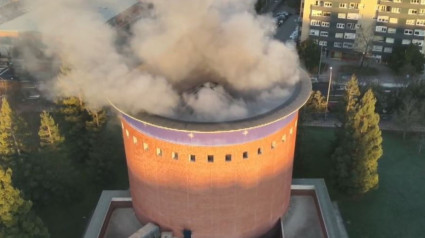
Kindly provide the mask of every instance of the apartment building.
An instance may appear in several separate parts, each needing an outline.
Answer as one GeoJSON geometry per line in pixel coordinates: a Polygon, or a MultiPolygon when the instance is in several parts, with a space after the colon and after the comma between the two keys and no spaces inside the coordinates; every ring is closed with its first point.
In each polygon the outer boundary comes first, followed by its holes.
{"type": "Polygon", "coordinates": [[[309,38],[316,40],[318,44],[326,48],[332,57],[344,57],[344,55],[366,54],[379,60],[383,59],[391,53],[395,45],[404,45],[415,44],[421,47],[421,52],[424,53],[425,49],[424,41],[425,37],[425,0],[324,0],[320,1],[316,0],[303,0],[301,3],[301,15],[302,19],[301,36],[301,42],[309,38]]]}

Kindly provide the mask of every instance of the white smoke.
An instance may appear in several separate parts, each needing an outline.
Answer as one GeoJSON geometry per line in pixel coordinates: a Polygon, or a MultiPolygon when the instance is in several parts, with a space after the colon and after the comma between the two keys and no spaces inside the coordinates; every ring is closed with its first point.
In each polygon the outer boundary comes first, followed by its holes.
{"type": "MultiPolygon", "coordinates": [[[[114,29],[106,23],[98,10],[88,0],[37,0],[28,2],[35,25],[42,34],[48,52],[59,55],[61,59],[71,70],[49,85],[57,95],[75,95],[82,96],[92,108],[107,105],[109,99],[122,109],[131,113],[135,113],[143,111],[164,116],[185,117],[179,113],[182,105],[192,110],[193,120],[210,121],[218,121],[242,118],[261,113],[282,103],[290,93],[287,88],[294,84],[298,79],[298,59],[294,49],[283,44],[273,38],[275,25],[271,17],[257,16],[253,10],[254,2],[243,0],[155,0],[153,13],[143,18],[132,27],[132,39],[127,47],[135,54],[131,56],[118,52],[116,45],[117,36],[114,29]],[[201,88],[196,95],[179,92],[188,85],[198,86],[210,80],[206,75],[213,75],[214,79],[233,91],[228,94],[222,86],[201,88]],[[143,65],[138,69],[130,68],[127,63],[135,55],[143,65]],[[233,98],[234,93],[241,96],[233,98]],[[248,100],[242,96],[248,96],[248,100]]],[[[103,2],[110,8],[118,7],[119,1],[108,0],[103,2]]]]}

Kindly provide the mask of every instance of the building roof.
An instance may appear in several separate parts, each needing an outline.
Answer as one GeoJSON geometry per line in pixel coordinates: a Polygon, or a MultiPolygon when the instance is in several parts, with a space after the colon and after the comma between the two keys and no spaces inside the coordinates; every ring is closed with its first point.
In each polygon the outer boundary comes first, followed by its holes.
{"type": "MultiPolygon", "coordinates": [[[[94,0],[89,0],[88,5],[91,9],[95,11],[107,22],[120,13],[129,8],[140,1],[137,0],[124,0],[116,1],[94,0]]],[[[38,31],[37,25],[34,20],[44,9],[40,7],[38,8],[29,10],[24,14],[0,25],[0,31],[30,32],[34,31],[38,31]]],[[[7,0],[0,0],[0,6],[3,1],[7,0]]]]}

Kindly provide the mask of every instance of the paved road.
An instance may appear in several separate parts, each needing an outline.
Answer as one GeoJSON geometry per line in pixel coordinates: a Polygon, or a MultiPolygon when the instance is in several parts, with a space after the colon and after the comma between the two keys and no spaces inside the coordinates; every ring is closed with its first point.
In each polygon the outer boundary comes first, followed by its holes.
{"type": "Polygon", "coordinates": [[[276,38],[284,42],[286,42],[291,39],[289,38],[291,34],[295,29],[297,24],[296,19],[297,21],[298,17],[297,15],[291,15],[281,26],[277,28],[275,38],[276,38]]]}

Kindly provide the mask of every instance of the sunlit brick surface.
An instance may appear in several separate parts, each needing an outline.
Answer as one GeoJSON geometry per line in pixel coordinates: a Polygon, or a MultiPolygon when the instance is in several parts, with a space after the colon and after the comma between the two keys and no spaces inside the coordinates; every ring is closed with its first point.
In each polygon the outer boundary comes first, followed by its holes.
{"type": "MultiPolygon", "coordinates": [[[[295,114],[283,127],[268,135],[253,141],[238,144],[214,146],[203,146],[177,143],[158,139],[153,135],[148,135],[132,125],[123,116],[122,121],[123,131],[133,205],[137,216],[142,222],[153,222],[158,224],[164,229],[172,230],[176,236],[181,237],[183,229],[192,230],[192,238],[245,238],[258,237],[268,231],[278,220],[281,215],[287,210],[289,203],[293,159],[294,155],[297,115],[295,114]],[[212,160],[208,161],[208,154],[212,160]]],[[[196,139],[196,132],[192,135],[188,132],[190,138],[196,139]]],[[[246,132],[241,131],[240,137],[248,136],[246,132]]]]}

